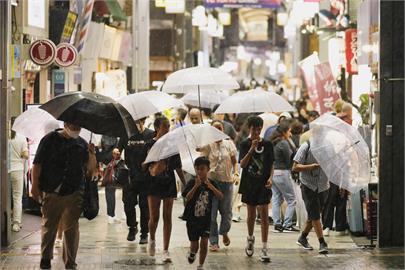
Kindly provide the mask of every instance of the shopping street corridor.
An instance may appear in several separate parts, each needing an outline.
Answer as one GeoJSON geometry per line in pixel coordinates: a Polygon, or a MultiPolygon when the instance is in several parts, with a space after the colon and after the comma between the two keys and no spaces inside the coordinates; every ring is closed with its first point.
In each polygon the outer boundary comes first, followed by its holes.
{"type": "MultiPolygon", "coordinates": [[[[271,262],[267,265],[259,261],[260,241],[260,226],[256,224],[255,231],[256,238],[255,253],[252,258],[247,258],[244,251],[246,236],[246,227],[245,220],[239,223],[233,223],[230,234],[231,246],[224,248],[223,244],[219,252],[209,252],[204,269],[232,270],[243,269],[364,269],[404,269],[404,249],[367,249],[357,246],[350,236],[332,236],[326,237],[330,250],[329,255],[319,255],[317,251],[318,243],[312,232],[308,241],[315,247],[315,251],[306,251],[299,248],[296,244],[298,233],[278,233],[272,232],[273,226],[270,227],[269,240],[271,262]]],[[[124,219],[120,224],[108,224],[105,207],[104,190],[100,190],[100,214],[96,219],[89,221],[83,218],[80,219],[80,244],[77,261],[79,269],[85,270],[92,269],[197,269],[197,261],[191,266],[187,261],[188,241],[185,222],[177,218],[183,212],[183,205],[180,199],[175,201],[173,212],[173,229],[169,248],[173,262],[169,264],[163,264],[158,256],[162,254],[162,218],[159,223],[157,238],[157,255],[154,261],[147,255],[147,245],[139,245],[139,233],[134,243],[126,240],[127,230],[124,219]]],[[[0,265],[0,269],[39,269],[40,253],[40,231],[36,231],[24,238],[14,242],[9,248],[2,250],[0,265]]],[[[61,258],[62,248],[55,248],[55,255],[52,261],[52,269],[65,269],[61,258]]],[[[121,192],[117,192],[117,217],[124,217],[121,192]]],[[[246,209],[242,207],[242,218],[246,217],[246,209]]],[[[30,218],[30,222],[40,222],[39,218],[30,218]]]]}

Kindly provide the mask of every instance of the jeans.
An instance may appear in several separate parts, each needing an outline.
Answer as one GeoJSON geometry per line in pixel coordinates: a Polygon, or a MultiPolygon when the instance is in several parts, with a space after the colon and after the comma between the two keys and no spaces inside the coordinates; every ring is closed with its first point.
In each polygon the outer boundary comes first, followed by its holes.
{"type": "Polygon", "coordinates": [[[218,243],[219,234],[220,235],[226,234],[230,231],[232,218],[232,210],[233,188],[233,183],[222,183],[217,182],[218,186],[220,190],[223,194],[223,198],[224,199],[220,200],[214,197],[212,202],[211,217],[210,235],[209,240],[211,245],[219,244],[218,243]],[[218,209],[221,215],[221,220],[219,228],[219,233],[218,228],[217,219],[218,209]]]}
{"type": "Polygon", "coordinates": [[[123,195],[122,199],[124,203],[124,210],[126,215],[127,221],[127,225],[129,228],[133,228],[137,227],[136,209],[135,208],[136,204],[139,204],[140,212],[140,220],[141,234],[148,234],[149,230],[148,226],[149,218],[149,211],[147,197],[147,191],[148,193],[147,184],[148,184],[145,180],[144,182],[140,181],[131,181],[131,184],[123,187],[123,195]]]}
{"type": "Polygon", "coordinates": [[[334,218],[335,219],[336,231],[344,231],[349,228],[347,221],[346,211],[347,199],[347,192],[342,196],[341,196],[339,187],[336,185],[330,182],[330,187],[327,200],[323,210],[322,217],[322,221],[324,229],[328,228],[332,230],[334,218]]]}
{"type": "Polygon", "coordinates": [[[283,225],[284,227],[288,227],[292,226],[292,221],[295,210],[296,200],[291,178],[288,170],[275,170],[274,172],[272,190],[273,193],[272,198],[272,213],[275,226],[276,225],[283,225]],[[280,208],[284,199],[287,203],[287,207],[284,222],[284,224],[282,224],[280,208]]]}
{"type": "Polygon", "coordinates": [[[115,206],[116,200],[115,195],[116,187],[113,185],[106,185],[105,188],[105,194],[107,209],[107,215],[111,217],[115,217],[115,206]]]}
{"type": "Polygon", "coordinates": [[[22,200],[24,181],[24,171],[20,170],[18,171],[13,171],[9,174],[11,181],[12,192],[13,206],[13,215],[12,222],[21,225],[22,209],[22,200]]]}

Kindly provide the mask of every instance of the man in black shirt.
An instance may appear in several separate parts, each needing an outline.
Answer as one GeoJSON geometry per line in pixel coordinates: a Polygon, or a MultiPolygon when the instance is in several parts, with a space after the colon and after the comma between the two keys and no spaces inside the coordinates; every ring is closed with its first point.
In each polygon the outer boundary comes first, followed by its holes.
{"type": "Polygon", "coordinates": [[[152,140],[154,133],[152,130],[144,127],[145,119],[145,118],[137,120],[136,123],[139,133],[126,140],[120,140],[118,147],[121,152],[125,148],[125,160],[130,172],[130,183],[123,187],[123,195],[124,209],[127,220],[127,225],[129,228],[127,239],[129,241],[134,241],[137,230],[136,210],[134,209],[138,202],[140,210],[141,234],[140,244],[145,244],[148,242],[148,238],[149,228],[148,230],[149,213],[147,197],[149,188],[148,189],[148,184],[146,171],[142,168],[142,164],[146,158],[147,154],[147,142],[152,140]]]}
{"type": "Polygon", "coordinates": [[[76,125],[64,122],[64,129],[56,130],[46,135],[41,141],[37,150],[32,171],[32,194],[34,199],[42,202],[41,253],[41,258],[40,269],[51,269],[51,263],[50,262],[53,257],[53,249],[57,231],[60,224],[64,233],[63,254],[63,260],[67,269],[76,269],[77,265],[75,261],[79,243],[79,218],[82,211],[83,193],[85,181],[85,177],[91,177],[97,173],[97,165],[94,148],[93,144],[87,144],[85,140],[79,137],[80,127],[76,125]]]}

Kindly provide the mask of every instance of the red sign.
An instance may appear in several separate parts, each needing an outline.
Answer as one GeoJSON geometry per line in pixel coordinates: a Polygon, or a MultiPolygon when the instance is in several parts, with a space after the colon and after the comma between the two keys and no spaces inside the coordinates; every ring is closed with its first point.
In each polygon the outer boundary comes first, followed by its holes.
{"type": "Polygon", "coordinates": [[[321,64],[320,63],[320,61],[317,55],[318,54],[313,54],[299,62],[300,69],[303,76],[308,94],[311,101],[316,111],[320,112],[320,105],[318,97],[318,91],[317,91],[315,78],[314,69],[315,65],[321,64]]]}
{"type": "Polygon", "coordinates": [[[50,40],[46,39],[42,40],[38,40],[33,43],[32,44],[30,48],[30,56],[32,60],[35,64],[45,66],[50,64],[54,61],[56,54],[56,47],[54,43],[50,40]]]}
{"type": "Polygon", "coordinates": [[[330,62],[326,62],[321,64],[315,65],[314,69],[315,73],[315,78],[317,93],[317,103],[319,104],[319,108],[316,108],[319,113],[323,114],[327,112],[333,111],[333,107],[335,103],[340,97],[339,88],[335,79],[333,75],[331,67],[329,63],[330,62]]]}
{"type": "Polygon", "coordinates": [[[58,66],[63,67],[67,67],[72,65],[76,60],[77,56],[77,52],[76,48],[72,45],[68,43],[60,43],[57,47],[56,52],[56,56],[55,61],[58,66]]]}
{"type": "Polygon", "coordinates": [[[345,33],[345,39],[346,49],[345,47],[346,55],[346,69],[349,74],[357,74],[358,72],[357,51],[358,51],[357,34],[357,29],[347,29],[345,33]]]}

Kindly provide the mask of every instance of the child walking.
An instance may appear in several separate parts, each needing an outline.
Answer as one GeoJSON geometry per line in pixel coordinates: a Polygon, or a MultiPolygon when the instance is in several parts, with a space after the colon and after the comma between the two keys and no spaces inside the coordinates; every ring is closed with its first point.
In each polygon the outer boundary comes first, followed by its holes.
{"type": "Polygon", "coordinates": [[[200,249],[199,258],[199,266],[196,268],[199,270],[203,269],[203,265],[207,254],[208,241],[210,233],[211,217],[211,211],[212,201],[214,196],[221,200],[223,195],[215,185],[216,184],[208,179],[208,174],[210,167],[210,161],[205,157],[200,157],[195,160],[194,165],[196,173],[196,178],[189,181],[186,186],[182,194],[182,195],[186,200],[185,210],[183,216],[186,221],[187,232],[190,242],[190,250],[188,254],[188,260],[190,264],[194,262],[199,248],[200,249]]]}

